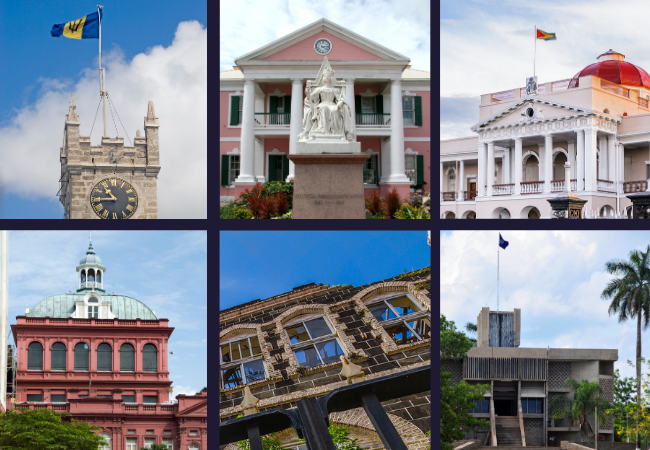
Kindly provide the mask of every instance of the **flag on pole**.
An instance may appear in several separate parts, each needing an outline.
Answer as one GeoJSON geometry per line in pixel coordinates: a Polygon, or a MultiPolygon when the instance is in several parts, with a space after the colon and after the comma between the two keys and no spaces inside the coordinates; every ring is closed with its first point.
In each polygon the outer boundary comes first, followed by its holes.
{"type": "Polygon", "coordinates": [[[499,235],[499,247],[503,248],[505,250],[506,248],[509,244],[509,242],[504,240],[501,235],[500,233],[499,235]]]}
{"type": "Polygon", "coordinates": [[[556,40],[556,34],[554,33],[547,33],[541,30],[537,29],[536,31],[537,33],[536,37],[537,39],[550,40],[556,40]]]}
{"type": "Polygon", "coordinates": [[[65,37],[75,39],[99,39],[99,22],[102,17],[100,8],[99,12],[92,13],[77,20],[62,24],[56,24],[52,26],[51,33],[51,37],[59,37],[62,35],[65,37]]]}

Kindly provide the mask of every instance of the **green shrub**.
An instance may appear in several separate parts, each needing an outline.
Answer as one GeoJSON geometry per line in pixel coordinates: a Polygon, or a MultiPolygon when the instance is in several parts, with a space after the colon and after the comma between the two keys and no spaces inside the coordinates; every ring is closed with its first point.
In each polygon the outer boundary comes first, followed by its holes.
{"type": "Polygon", "coordinates": [[[220,219],[253,219],[252,213],[245,207],[236,205],[233,201],[228,204],[220,208],[220,219]]]}
{"type": "Polygon", "coordinates": [[[403,204],[399,211],[395,212],[395,219],[430,219],[430,215],[425,209],[421,208],[414,207],[408,204],[403,204]]]}

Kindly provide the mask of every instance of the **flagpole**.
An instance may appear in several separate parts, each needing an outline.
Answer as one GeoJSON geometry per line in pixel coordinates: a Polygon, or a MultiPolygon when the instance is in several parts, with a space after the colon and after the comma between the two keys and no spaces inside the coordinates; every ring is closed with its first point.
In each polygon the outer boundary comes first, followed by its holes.
{"type": "Polygon", "coordinates": [[[497,314],[499,311],[499,246],[497,249],[498,260],[497,275],[497,314]]]}
{"type": "Polygon", "coordinates": [[[537,33],[536,24],[535,26],[534,38],[535,44],[534,61],[534,78],[536,73],[536,71],[535,73],[536,57],[536,47],[537,33]]]}
{"type": "Polygon", "coordinates": [[[108,137],[107,132],[107,125],[106,102],[106,96],[105,83],[104,70],[101,65],[101,9],[104,7],[101,5],[97,5],[98,10],[99,32],[99,60],[100,94],[102,97],[103,107],[104,137],[108,137]]]}

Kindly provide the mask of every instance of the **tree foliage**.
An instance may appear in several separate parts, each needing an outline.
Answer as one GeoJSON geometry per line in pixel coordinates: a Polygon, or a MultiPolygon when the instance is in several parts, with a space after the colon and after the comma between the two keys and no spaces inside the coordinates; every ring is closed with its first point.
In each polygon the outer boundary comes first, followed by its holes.
{"type": "Polygon", "coordinates": [[[629,416],[628,405],[636,403],[636,379],[632,377],[621,378],[619,369],[616,369],[614,375],[614,403],[608,413],[614,417],[614,422],[615,432],[614,436],[617,441],[625,437],[626,429],[629,422],[629,416]]]}
{"type": "Polygon", "coordinates": [[[153,444],[148,447],[141,447],[140,450],[169,450],[169,447],[165,444],[153,444]]]}
{"type": "MultiPolygon", "coordinates": [[[[330,424],[328,430],[337,450],[362,450],[357,438],[353,439],[349,437],[350,431],[347,426],[330,424]]],[[[283,450],[283,443],[278,439],[278,435],[274,433],[262,436],[262,442],[263,450],[283,450]]],[[[237,443],[239,450],[250,450],[250,445],[249,440],[244,440],[237,443]]],[[[304,439],[299,439],[300,441],[304,443],[304,439]]]]}
{"type": "Polygon", "coordinates": [[[18,407],[0,415],[0,448],[10,450],[97,450],[99,445],[106,445],[106,441],[92,431],[102,429],[97,426],[91,426],[86,422],[81,422],[69,417],[70,413],[60,413],[47,409],[34,410],[22,407],[18,407]]]}
{"type": "MultiPolygon", "coordinates": [[[[489,421],[476,418],[467,412],[475,407],[474,400],[482,400],[490,385],[471,385],[463,381],[457,384],[452,383],[450,374],[441,363],[440,372],[440,400],[441,428],[440,449],[445,450],[453,449],[452,442],[463,439],[465,432],[482,428],[489,427],[489,421]]],[[[469,350],[474,344],[464,333],[457,331],[453,321],[448,321],[445,316],[441,314],[440,321],[441,360],[447,360],[464,358],[469,350]]]]}

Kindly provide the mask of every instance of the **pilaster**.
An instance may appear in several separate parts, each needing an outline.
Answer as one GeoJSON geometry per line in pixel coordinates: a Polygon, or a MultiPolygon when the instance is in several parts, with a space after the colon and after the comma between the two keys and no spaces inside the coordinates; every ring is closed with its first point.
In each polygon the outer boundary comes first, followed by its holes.
{"type": "Polygon", "coordinates": [[[406,176],[405,171],[404,134],[401,83],[401,79],[393,79],[391,82],[391,128],[390,151],[390,174],[387,180],[388,184],[399,184],[410,185],[410,179],[406,176]]]}
{"type": "Polygon", "coordinates": [[[493,188],[495,172],[494,142],[490,141],[487,146],[488,147],[487,152],[487,194],[488,198],[493,196],[493,188]]]}
{"type": "Polygon", "coordinates": [[[255,183],[254,166],[254,114],[255,88],[255,80],[247,78],[244,82],[243,109],[242,114],[241,139],[240,174],[235,181],[235,185],[251,185],[255,183]]]}

